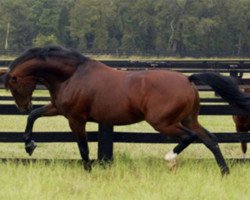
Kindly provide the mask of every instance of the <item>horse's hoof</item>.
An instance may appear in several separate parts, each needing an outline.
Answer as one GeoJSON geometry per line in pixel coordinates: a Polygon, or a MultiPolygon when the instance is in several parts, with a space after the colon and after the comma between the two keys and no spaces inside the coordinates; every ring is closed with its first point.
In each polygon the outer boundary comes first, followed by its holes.
{"type": "Polygon", "coordinates": [[[225,167],[221,169],[221,172],[223,177],[230,174],[229,168],[227,167],[225,167]]]}
{"type": "Polygon", "coordinates": [[[166,165],[169,170],[171,171],[175,171],[177,166],[177,164],[176,159],[171,159],[173,160],[166,161],[166,165]]]}
{"type": "Polygon", "coordinates": [[[97,161],[94,159],[92,159],[89,161],[91,165],[97,161]]]}
{"type": "Polygon", "coordinates": [[[25,144],[25,149],[27,153],[31,156],[37,146],[35,142],[34,142],[32,139],[29,143],[25,144]]]}
{"type": "Polygon", "coordinates": [[[91,172],[92,168],[92,164],[94,161],[95,160],[91,160],[88,162],[84,162],[84,169],[89,172],[91,172]]]}

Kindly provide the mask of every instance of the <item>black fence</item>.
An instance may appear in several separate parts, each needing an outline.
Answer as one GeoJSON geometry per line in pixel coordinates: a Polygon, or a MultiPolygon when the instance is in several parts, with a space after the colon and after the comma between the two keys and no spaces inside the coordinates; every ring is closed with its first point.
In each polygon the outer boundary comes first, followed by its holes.
{"type": "MultiPolygon", "coordinates": [[[[244,78],[243,74],[250,73],[250,61],[244,60],[235,60],[231,61],[223,60],[214,61],[199,60],[195,61],[191,60],[181,61],[165,61],[167,60],[159,61],[106,61],[104,63],[115,68],[122,70],[146,70],[165,69],[179,71],[183,73],[194,73],[211,71],[229,74],[229,75],[234,77],[241,87],[250,87],[250,79],[244,78]]],[[[157,133],[145,133],[115,132],[112,125],[99,124],[98,132],[88,132],[88,140],[91,142],[98,142],[98,159],[112,159],[113,153],[113,142],[140,143],[177,143],[179,138],[170,137],[157,133]]],[[[201,106],[200,115],[232,115],[239,114],[241,113],[225,103],[221,98],[201,98],[201,106]]],[[[72,134],[68,132],[34,132],[34,139],[38,142],[74,142],[72,134]]],[[[215,133],[218,138],[218,142],[223,143],[227,143],[250,142],[250,133],[230,133],[215,133]]],[[[21,115],[14,104],[3,103],[6,101],[11,101],[14,99],[9,96],[2,96],[0,99],[1,102],[0,107],[0,115],[21,115]]],[[[23,142],[22,136],[22,132],[0,132],[0,142],[23,142]]],[[[49,101],[49,97],[34,97],[33,100],[38,101],[49,101]]],[[[199,85],[198,87],[200,91],[210,91],[209,87],[205,85],[199,85]]],[[[0,61],[0,68],[8,66],[11,61],[0,61]]],[[[35,108],[44,105],[44,104],[35,105],[35,108]]],[[[38,86],[39,89],[44,89],[44,86],[38,86]]],[[[2,88],[3,84],[0,84],[0,88],[2,88]]],[[[201,141],[195,141],[199,143],[201,141]]]]}

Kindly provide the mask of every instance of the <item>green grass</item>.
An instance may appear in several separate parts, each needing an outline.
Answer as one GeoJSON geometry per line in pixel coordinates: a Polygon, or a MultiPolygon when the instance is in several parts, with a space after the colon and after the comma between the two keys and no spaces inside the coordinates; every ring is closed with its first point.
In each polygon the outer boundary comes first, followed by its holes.
{"type": "Polygon", "coordinates": [[[0,186],[1,190],[0,195],[1,199],[65,199],[143,199],[169,199],[173,200],[182,199],[202,199],[206,200],[222,199],[248,199],[250,192],[248,187],[250,183],[249,168],[249,163],[230,163],[231,175],[222,179],[213,161],[209,160],[184,159],[180,160],[177,170],[170,171],[162,160],[151,157],[145,155],[136,160],[130,157],[128,152],[116,155],[114,163],[109,167],[104,168],[99,165],[95,165],[91,173],[84,172],[79,162],[56,161],[56,160],[32,162],[25,164],[21,162],[17,163],[11,161],[0,164],[1,175],[0,178],[0,186]]]}

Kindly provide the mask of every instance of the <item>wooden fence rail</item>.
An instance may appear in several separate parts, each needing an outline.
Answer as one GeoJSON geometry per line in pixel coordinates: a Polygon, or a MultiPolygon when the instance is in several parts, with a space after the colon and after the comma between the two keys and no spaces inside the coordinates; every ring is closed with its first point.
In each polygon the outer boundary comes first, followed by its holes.
{"type": "MultiPolygon", "coordinates": [[[[198,61],[102,61],[105,63],[113,67],[123,70],[129,70],[156,69],[160,68],[174,70],[186,73],[202,72],[211,71],[227,73],[236,78],[241,87],[250,87],[250,79],[242,79],[243,74],[250,72],[250,61],[239,60],[237,61],[202,61],[198,61]]],[[[120,132],[115,132],[112,125],[99,124],[98,132],[88,132],[88,140],[91,142],[98,142],[98,159],[112,159],[113,155],[113,142],[140,143],[177,143],[179,138],[172,137],[168,137],[158,133],[142,133],[120,132]]],[[[227,104],[220,98],[202,98],[201,101],[202,105],[201,106],[200,115],[232,115],[239,114],[241,113],[227,104]]],[[[71,133],[67,132],[34,132],[34,139],[38,142],[44,142],[48,143],[53,142],[74,142],[74,140],[71,133]]],[[[218,142],[223,143],[227,143],[250,142],[250,133],[228,133],[215,133],[218,138],[218,142]]],[[[23,115],[26,113],[20,113],[13,103],[7,103],[14,100],[9,96],[0,96],[0,115],[23,115]]],[[[0,142],[23,142],[22,136],[22,132],[0,132],[0,142]]],[[[44,105],[44,103],[40,103],[40,101],[49,101],[50,97],[33,97],[33,100],[39,102],[34,108],[44,105]]],[[[10,61],[0,61],[0,68],[9,65],[10,61]]],[[[208,86],[202,86],[198,86],[200,91],[205,91],[210,90],[208,86]]],[[[0,82],[0,90],[3,86],[0,82]]],[[[40,90],[45,88],[38,86],[40,90]]],[[[200,143],[199,139],[196,143],[200,143]]]]}

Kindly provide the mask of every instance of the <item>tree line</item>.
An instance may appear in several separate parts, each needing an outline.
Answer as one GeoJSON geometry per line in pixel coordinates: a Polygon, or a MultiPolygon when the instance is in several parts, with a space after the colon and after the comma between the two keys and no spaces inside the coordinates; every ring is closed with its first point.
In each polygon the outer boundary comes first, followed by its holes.
{"type": "Polygon", "coordinates": [[[155,55],[198,56],[250,56],[250,0],[136,0],[10,0],[0,0],[0,50],[22,50],[31,47],[55,43],[87,52],[111,52],[115,53],[128,52],[140,52],[155,55]]]}

